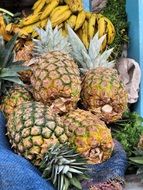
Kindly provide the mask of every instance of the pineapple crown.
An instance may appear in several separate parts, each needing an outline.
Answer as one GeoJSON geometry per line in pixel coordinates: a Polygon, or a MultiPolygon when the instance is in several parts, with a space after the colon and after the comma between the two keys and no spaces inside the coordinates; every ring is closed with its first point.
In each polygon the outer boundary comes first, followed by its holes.
{"type": "Polygon", "coordinates": [[[80,182],[81,179],[85,179],[86,177],[84,174],[85,171],[87,171],[86,163],[85,159],[78,154],[66,144],[62,145],[56,144],[49,148],[47,153],[46,154],[44,159],[41,163],[41,164],[40,168],[43,173],[43,177],[44,177],[52,181],[52,182],[57,189],[58,190],[67,190],[72,186],[76,187],[76,189],[82,189],[80,182]]]}
{"type": "Polygon", "coordinates": [[[62,51],[68,53],[71,51],[71,47],[67,37],[63,37],[61,33],[58,29],[58,27],[55,27],[55,29],[52,29],[52,26],[50,20],[48,20],[48,22],[46,26],[45,30],[37,28],[36,31],[38,34],[40,39],[33,39],[34,45],[35,43],[34,49],[34,53],[35,55],[39,55],[45,53],[47,53],[53,51],[62,51]]]}
{"type": "Polygon", "coordinates": [[[69,37],[69,41],[72,47],[71,56],[76,60],[79,65],[80,69],[84,72],[90,69],[94,69],[98,67],[102,67],[111,68],[115,66],[115,62],[113,61],[108,61],[108,59],[110,56],[113,50],[113,48],[108,50],[106,50],[102,53],[100,52],[101,46],[106,36],[107,35],[105,35],[100,38],[98,36],[98,31],[90,42],[89,48],[88,51],[80,39],[72,29],[69,25],[67,25],[69,37]]]}
{"type": "Polygon", "coordinates": [[[27,67],[21,66],[22,61],[18,61],[14,62],[14,53],[13,49],[17,39],[17,35],[16,35],[5,45],[2,35],[1,37],[0,35],[0,86],[1,94],[5,88],[6,84],[6,82],[13,82],[18,84],[23,85],[22,81],[19,78],[19,76],[17,72],[27,69],[27,67]]]}

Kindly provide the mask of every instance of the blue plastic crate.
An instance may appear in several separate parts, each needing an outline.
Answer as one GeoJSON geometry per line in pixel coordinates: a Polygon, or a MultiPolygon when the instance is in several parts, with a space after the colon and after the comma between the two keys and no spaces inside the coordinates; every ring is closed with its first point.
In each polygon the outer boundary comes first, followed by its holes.
{"type": "MultiPolygon", "coordinates": [[[[143,70],[143,0],[127,0],[126,6],[127,16],[128,14],[129,30],[130,43],[129,46],[129,56],[130,58],[134,58],[140,65],[142,72],[143,70]]],[[[140,97],[138,102],[135,106],[135,110],[143,116],[143,81],[141,82],[140,91],[140,97]]]]}
{"type": "MultiPolygon", "coordinates": [[[[143,0],[126,0],[126,10],[128,18],[129,28],[129,36],[130,40],[128,54],[129,52],[129,57],[135,59],[140,65],[142,72],[143,70],[143,0]]],[[[138,102],[135,106],[135,110],[143,116],[143,81],[141,82],[140,91],[140,97],[138,102]]],[[[89,0],[83,0],[85,10],[90,10],[91,8],[91,1],[89,0]]]]}
{"type": "Polygon", "coordinates": [[[91,9],[91,0],[83,0],[84,8],[85,10],[90,11],[91,9]]]}

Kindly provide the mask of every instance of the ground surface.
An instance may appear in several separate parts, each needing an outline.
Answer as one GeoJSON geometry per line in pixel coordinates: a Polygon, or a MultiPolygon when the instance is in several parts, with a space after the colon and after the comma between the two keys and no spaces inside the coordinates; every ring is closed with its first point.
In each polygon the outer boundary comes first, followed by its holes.
{"type": "Polygon", "coordinates": [[[140,183],[140,178],[135,175],[128,175],[130,176],[126,176],[126,185],[125,190],[143,190],[143,184],[140,183]]]}

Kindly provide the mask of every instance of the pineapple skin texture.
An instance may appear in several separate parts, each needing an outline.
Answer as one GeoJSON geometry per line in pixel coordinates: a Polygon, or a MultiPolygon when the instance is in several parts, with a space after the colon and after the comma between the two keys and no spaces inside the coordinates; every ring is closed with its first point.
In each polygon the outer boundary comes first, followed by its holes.
{"type": "Polygon", "coordinates": [[[53,51],[36,58],[32,60],[33,64],[32,67],[32,71],[31,82],[33,89],[33,95],[36,101],[39,101],[45,104],[51,105],[54,101],[60,98],[68,99],[71,103],[71,106],[69,106],[69,110],[75,108],[78,101],[80,99],[81,83],[80,75],[78,67],[72,58],[71,58],[65,53],[64,53],[57,51],[53,51]]]}
{"type": "Polygon", "coordinates": [[[2,103],[1,108],[1,109],[4,113],[7,119],[10,115],[11,114],[12,114],[15,108],[19,105],[23,103],[24,102],[33,100],[32,99],[31,94],[24,88],[19,86],[15,86],[15,87],[9,90],[8,95],[5,96],[2,103]]]}
{"type": "Polygon", "coordinates": [[[11,145],[15,152],[22,156],[31,161],[34,165],[39,166],[44,157],[45,154],[50,146],[57,143],[62,144],[67,142],[71,144],[80,154],[87,158],[88,162],[94,164],[101,163],[106,160],[110,158],[113,150],[114,145],[110,130],[106,126],[104,122],[100,120],[94,115],[88,111],[80,110],[78,109],[74,111],[68,113],[67,115],[60,117],[56,115],[51,111],[49,107],[39,102],[25,102],[15,108],[15,109],[8,119],[7,128],[7,134],[9,138],[11,145]]]}
{"type": "Polygon", "coordinates": [[[93,114],[91,112],[78,109],[77,110],[70,112],[62,118],[66,133],[68,134],[70,144],[74,146],[78,152],[86,158],[89,164],[97,164],[109,159],[111,156],[114,146],[114,145],[110,129],[109,130],[103,121],[102,121],[97,117],[93,114]]]}
{"type": "Polygon", "coordinates": [[[50,111],[49,107],[46,106],[39,102],[25,102],[17,107],[14,111],[10,116],[7,125],[7,134],[9,138],[11,144],[15,152],[29,160],[35,165],[39,166],[41,161],[43,160],[45,154],[50,146],[54,144],[58,143],[62,144],[67,142],[68,138],[65,134],[64,129],[62,126],[58,125],[58,117],[55,118],[55,115],[50,111]]]}
{"type": "Polygon", "coordinates": [[[81,99],[84,106],[87,110],[90,110],[95,114],[101,119],[105,121],[107,123],[114,122],[121,118],[123,113],[127,108],[128,95],[122,82],[119,77],[118,73],[115,69],[99,67],[98,68],[91,70],[86,73],[82,82],[82,84],[81,99]],[[110,106],[111,110],[104,111],[104,106],[110,106]]]}
{"type": "MultiPolygon", "coordinates": [[[[31,41],[28,43],[26,43],[24,47],[18,51],[17,51],[15,59],[17,60],[15,61],[19,61],[23,60],[24,62],[23,66],[24,65],[25,66],[29,66],[28,64],[29,62],[32,58],[32,53],[34,45],[31,41]]],[[[30,78],[32,74],[32,70],[30,69],[28,70],[26,70],[19,72],[20,78],[24,83],[29,84],[30,84],[30,78]]]]}

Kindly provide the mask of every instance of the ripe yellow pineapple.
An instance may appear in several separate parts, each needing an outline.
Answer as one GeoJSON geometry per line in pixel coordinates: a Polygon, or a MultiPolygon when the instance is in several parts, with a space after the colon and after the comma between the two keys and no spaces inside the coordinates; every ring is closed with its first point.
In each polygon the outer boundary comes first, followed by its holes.
{"type": "Polygon", "coordinates": [[[40,29],[36,29],[40,37],[40,40],[35,39],[34,42],[35,44],[34,49],[35,57],[30,61],[29,65],[31,65],[32,71],[31,82],[33,93],[35,100],[50,105],[56,101],[61,97],[68,104],[68,108],[71,109],[75,108],[78,101],[80,97],[81,86],[81,82],[79,70],[77,65],[72,58],[68,55],[71,50],[71,48],[67,38],[63,37],[56,27],[53,31],[49,20],[46,30],[40,29]]]}
{"type": "Polygon", "coordinates": [[[85,157],[90,164],[94,164],[101,163],[106,160],[110,158],[113,150],[114,145],[110,129],[108,129],[104,122],[94,115],[91,112],[78,109],[68,113],[68,114],[62,117],[65,130],[69,138],[70,143],[76,148],[77,152],[78,152],[85,157]]]}
{"type": "Polygon", "coordinates": [[[18,106],[10,116],[7,125],[7,133],[13,148],[19,154],[30,160],[34,165],[39,165],[45,154],[51,145],[58,143],[61,144],[69,143],[76,148],[77,151],[83,155],[88,159],[89,163],[100,163],[110,158],[113,148],[113,142],[110,130],[106,126],[104,122],[99,120],[96,116],[91,113],[87,111],[82,110],[78,110],[71,112],[64,116],[60,117],[53,113],[52,109],[43,104],[39,102],[25,102],[18,106]]]}
{"type": "Polygon", "coordinates": [[[4,113],[7,119],[9,116],[17,106],[24,102],[29,101],[33,100],[32,99],[31,95],[30,94],[25,88],[21,86],[15,85],[15,86],[11,88],[8,92],[8,94],[4,97],[1,107],[1,109],[4,113]]]}
{"type": "Polygon", "coordinates": [[[108,123],[113,122],[121,118],[123,113],[127,107],[127,93],[123,84],[119,77],[118,73],[116,69],[114,69],[115,64],[114,61],[109,62],[108,59],[111,54],[112,50],[113,49],[105,50],[101,55],[100,51],[102,43],[105,39],[105,35],[98,39],[98,32],[90,42],[89,48],[87,51],[86,49],[81,41],[71,28],[68,25],[69,37],[69,41],[72,46],[72,50],[71,54],[79,64],[83,73],[83,79],[82,84],[81,97],[82,103],[87,110],[90,110],[100,118],[108,123]]]}

